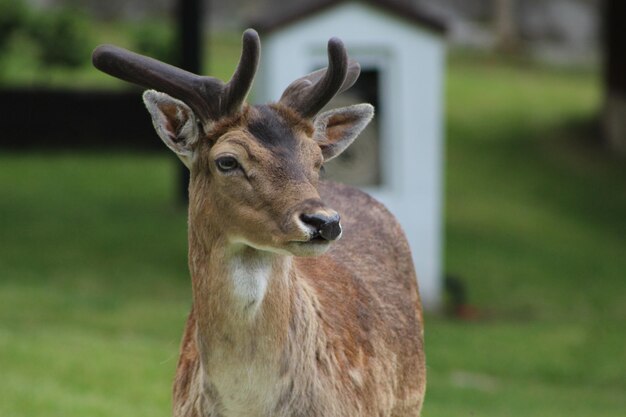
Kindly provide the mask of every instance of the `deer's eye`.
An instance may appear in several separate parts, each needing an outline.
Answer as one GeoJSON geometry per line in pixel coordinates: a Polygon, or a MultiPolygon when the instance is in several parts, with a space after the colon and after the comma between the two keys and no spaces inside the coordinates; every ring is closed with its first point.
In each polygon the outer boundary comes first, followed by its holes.
{"type": "Polygon", "coordinates": [[[239,168],[240,166],[239,162],[234,157],[230,156],[226,156],[217,158],[215,162],[217,167],[220,172],[226,173],[231,172],[239,168]]]}

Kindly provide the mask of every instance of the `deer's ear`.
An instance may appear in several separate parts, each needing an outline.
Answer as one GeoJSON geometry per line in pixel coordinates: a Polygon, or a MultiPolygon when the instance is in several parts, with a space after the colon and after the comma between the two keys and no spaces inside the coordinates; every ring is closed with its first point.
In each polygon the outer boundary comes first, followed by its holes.
{"type": "Polygon", "coordinates": [[[143,95],[143,100],[151,116],[155,130],[164,143],[175,153],[188,168],[190,168],[193,157],[195,145],[199,138],[199,129],[196,117],[191,109],[183,102],[163,93],[152,90],[148,90],[143,95]]]}
{"type": "Polygon", "coordinates": [[[321,149],[325,161],[328,161],[337,156],[347,148],[351,144],[367,125],[371,120],[374,114],[374,109],[372,105],[368,104],[359,104],[336,109],[325,112],[316,117],[314,121],[314,137],[321,149]]]}

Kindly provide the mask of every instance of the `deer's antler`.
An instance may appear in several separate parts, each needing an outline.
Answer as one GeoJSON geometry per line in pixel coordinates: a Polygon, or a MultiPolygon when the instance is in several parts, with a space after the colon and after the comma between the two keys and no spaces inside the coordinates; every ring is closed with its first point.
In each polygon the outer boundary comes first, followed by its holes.
{"type": "Polygon", "coordinates": [[[294,81],[286,88],[279,101],[295,110],[306,118],[312,118],[336,95],[346,90],[352,86],[360,74],[360,66],[356,61],[348,60],[346,49],[341,40],[337,38],[331,38],[328,43],[328,67],[311,73],[294,81]]]}
{"type": "Polygon", "coordinates": [[[260,41],[257,32],[252,29],[247,29],[243,35],[243,46],[239,63],[230,81],[226,83],[213,77],[197,75],[160,61],[111,45],[101,45],[93,52],[92,59],[95,67],[108,74],[126,81],[148,88],[152,88],[168,94],[186,103],[204,123],[217,120],[222,117],[236,113],[240,110],[252,84],[258,66],[260,54],[260,41]]]}

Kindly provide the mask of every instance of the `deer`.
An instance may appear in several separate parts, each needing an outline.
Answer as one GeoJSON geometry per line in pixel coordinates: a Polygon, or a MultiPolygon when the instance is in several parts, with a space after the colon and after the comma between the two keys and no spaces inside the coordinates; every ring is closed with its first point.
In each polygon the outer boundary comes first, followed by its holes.
{"type": "Polygon", "coordinates": [[[360,65],[349,57],[342,41],[333,37],[327,42],[328,66],[291,82],[277,102],[255,106],[245,103],[260,60],[260,40],[256,30],[244,31],[240,60],[228,83],[213,77],[198,75],[113,45],[100,45],[93,53],[93,63],[100,71],[147,89],[142,96],[158,136],[190,171],[188,215],[188,261],[192,291],[191,309],[184,329],[173,387],[173,415],[177,417],[229,417],[250,416],[307,417],[419,417],[426,387],[422,308],[411,252],[400,224],[382,204],[356,188],[320,179],[323,164],[346,150],[373,117],[374,108],[366,103],[320,112],[334,96],[350,88],[360,75],[360,65]]]}

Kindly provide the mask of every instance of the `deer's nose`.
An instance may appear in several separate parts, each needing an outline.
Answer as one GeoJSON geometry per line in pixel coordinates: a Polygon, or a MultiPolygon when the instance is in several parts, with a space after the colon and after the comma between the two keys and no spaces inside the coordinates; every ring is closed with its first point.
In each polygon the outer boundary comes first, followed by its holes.
{"type": "Polygon", "coordinates": [[[339,238],[342,231],[340,223],[340,217],[338,213],[334,212],[330,213],[318,212],[312,213],[304,213],[300,215],[300,220],[305,224],[317,232],[313,237],[320,237],[325,240],[329,241],[333,241],[339,238]]]}

